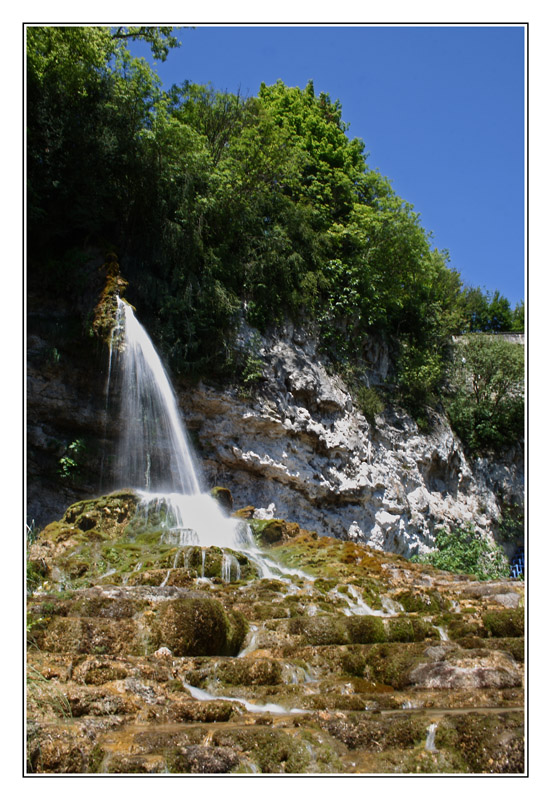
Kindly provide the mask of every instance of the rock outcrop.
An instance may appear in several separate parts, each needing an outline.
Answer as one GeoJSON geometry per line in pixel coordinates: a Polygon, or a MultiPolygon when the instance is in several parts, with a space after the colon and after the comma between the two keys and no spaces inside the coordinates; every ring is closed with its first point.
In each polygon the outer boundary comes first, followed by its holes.
{"type": "MultiPolygon", "coordinates": [[[[431,411],[429,432],[421,432],[415,421],[401,409],[389,405],[371,423],[362,415],[342,379],[328,371],[328,366],[318,353],[315,335],[289,326],[284,332],[262,338],[243,327],[244,341],[255,342],[264,377],[251,398],[235,389],[222,391],[202,385],[180,393],[182,407],[189,426],[195,431],[209,483],[229,485],[238,504],[253,503],[262,515],[296,519],[301,525],[338,538],[364,542],[381,549],[407,555],[425,552],[433,547],[435,527],[470,524],[492,537],[500,515],[499,498],[522,505],[523,493],[522,451],[507,453],[502,459],[469,461],[443,414],[431,411]]],[[[374,343],[367,378],[374,387],[388,377],[390,367],[387,349],[374,343]]]]}

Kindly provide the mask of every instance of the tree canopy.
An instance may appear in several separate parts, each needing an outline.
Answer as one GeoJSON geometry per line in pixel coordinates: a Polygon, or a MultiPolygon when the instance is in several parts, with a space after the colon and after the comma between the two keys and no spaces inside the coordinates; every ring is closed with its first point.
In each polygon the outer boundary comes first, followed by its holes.
{"type": "Polygon", "coordinates": [[[154,57],[162,61],[179,42],[171,27],[31,26],[27,28],[27,135],[29,287],[69,295],[87,278],[82,267],[91,248],[117,252],[131,295],[176,372],[223,377],[230,374],[235,362],[234,333],[240,311],[245,310],[250,323],[261,330],[289,316],[317,322],[328,353],[340,366],[361,358],[367,338],[375,333],[389,341],[396,369],[394,389],[414,409],[437,399],[441,390],[452,333],[523,329],[523,306],[512,311],[506,298],[463,286],[459,274],[448,267],[448,253],[436,250],[413,207],[395,194],[388,179],[369,168],[362,141],[348,137],[340,104],[309,82],[304,88],[262,84],[256,97],[245,97],[186,82],[162,91],[158,77],[145,59],[132,56],[127,43],[138,39],[149,43],[154,57]]]}

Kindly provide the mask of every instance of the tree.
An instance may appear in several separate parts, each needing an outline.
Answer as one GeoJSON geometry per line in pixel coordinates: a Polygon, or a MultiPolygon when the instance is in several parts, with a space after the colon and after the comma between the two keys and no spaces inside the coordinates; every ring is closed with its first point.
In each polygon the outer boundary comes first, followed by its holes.
{"type": "Polygon", "coordinates": [[[513,317],[508,299],[496,290],[491,294],[483,291],[479,288],[467,287],[463,292],[461,299],[461,306],[463,310],[463,330],[470,332],[485,332],[489,331],[500,332],[512,331],[513,317]]]}
{"type": "Polygon", "coordinates": [[[472,334],[460,338],[455,347],[455,351],[449,374],[449,383],[446,394],[445,404],[452,425],[462,440],[472,451],[477,452],[490,448],[497,449],[517,443],[522,439],[524,431],[524,350],[522,346],[491,335],[472,334]]]}
{"type": "Polygon", "coordinates": [[[512,325],[512,316],[509,302],[499,291],[495,291],[488,303],[489,323],[489,330],[497,332],[504,332],[511,331],[512,325]]]}
{"type": "Polygon", "coordinates": [[[160,96],[159,79],[143,59],[132,57],[125,44],[126,39],[144,38],[161,58],[175,41],[168,29],[138,28],[112,30],[108,27],[92,26],[36,26],[27,28],[27,146],[29,249],[33,260],[47,248],[54,251],[81,243],[91,237],[120,241],[127,227],[132,224],[135,204],[143,188],[140,164],[144,133],[151,128],[160,96]]]}
{"type": "Polygon", "coordinates": [[[523,333],[525,323],[524,319],[525,315],[524,308],[524,301],[520,301],[515,307],[513,311],[512,318],[511,332],[523,333]]]}

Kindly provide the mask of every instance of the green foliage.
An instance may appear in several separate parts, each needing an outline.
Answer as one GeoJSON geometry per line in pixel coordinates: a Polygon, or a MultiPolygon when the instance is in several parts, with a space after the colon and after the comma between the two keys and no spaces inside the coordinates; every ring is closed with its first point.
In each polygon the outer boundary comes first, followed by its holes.
{"type": "Polygon", "coordinates": [[[524,301],[522,301],[516,305],[513,311],[512,318],[511,331],[518,333],[524,333],[525,318],[524,301]]]}
{"type": "Polygon", "coordinates": [[[384,403],[376,389],[363,386],[359,386],[355,392],[355,399],[361,412],[369,423],[373,424],[377,415],[381,414],[384,409],[384,403]]]}
{"type": "Polygon", "coordinates": [[[83,439],[76,439],[67,446],[64,455],[58,460],[58,473],[60,477],[66,480],[73,478],[80,468],[80,456],[87,447],[83,439]]]}
{"type": "Polygon", "coordinates": [[[504,541],[508,542],[519,543],[524,541],[524,511],[523,507],[515,503],[503,505],[501,509],[501,516],[498,528],[500,538],[504,541]]]}
{"type": "Polygon", "coordinates": [[[508,299],[495,290],[493,294],[483,291],[479,288],[467,287],[462,292],[459,305],[462,313],[462,328],[464,332],[524,332],[524,302],[519,303],[512,312],[508,299]]]}
{"type": "Polygon", "coordinates": [[[456,345],[449,372],[449,383],[445,399],[445,406],[453,427],[466,445],[474,452],[490,448],[498,449],[521,441],[524,431],[524,349],[521,345],[490,335],[473,334],[461,338],[456,345]]]}
{"type": "Polygon", "coordinates": [[[244,353],[244,362],[242,370],[241,379],[242,384],[247,388],[252,387],[264,378],[263,365],[263,361],[260,354],[261,340],[259,335],[255,334],[247,344],[244,353]]]}
{"type": "Polygon", "coordinates": [[[456,573],[472,574],[479,580],[489,580],[508,577],[509,573],[509,565],[502,548],[485,538],[471,526],[464,528],[456,528],[450,531],[441,528],[436,531],[435,540],[436,550],[424,556],[414,556],[411,561],[430,564],[436,568],[456,573]]]}
{"type": "MultiPolygon", "coordinates": [[[[375,332],[389,342],[396,367],[395,386],[402,401],[422,418],[425,404],[437,402],[450,335],[466,330],[498,330],[523,325],[523,308],[512,313],[504,297],[484,295],[478,290],[462,290],[459,275],[447,266],[448,254],[435,250],[413,207],[395,194],[388,179],[368,167],[363,142],[348,137],[339,101],[315,91],[312,81],[302,90],[279,81],[250,98],[187,82],[163,92],[157,75],[144,59],[133,57],[128,45],[139,39],[147,43],[161,62],[179,42],[171,26],[37,26],[27,28],[27,97],[29,286],[70,300],[90,289],[93,281],[80,254],[90,246],[117,251],[133,302],[176,373],[230,379],[235,377],[235,337],[240,309],[246,308],[247,321],[262,331],[288,317],[313,319],[319,325],[326,351],[338,365],[361,360],[366,339],[375,332]]],[[[373,395],[360,400],[372,417],[377,411],[373,395]]],[[[245,369],[248,385],[258,370],[252,362],[245,369]]],[[[66,475],[75,466],[68,460],[62,466],[66,475]]]]}

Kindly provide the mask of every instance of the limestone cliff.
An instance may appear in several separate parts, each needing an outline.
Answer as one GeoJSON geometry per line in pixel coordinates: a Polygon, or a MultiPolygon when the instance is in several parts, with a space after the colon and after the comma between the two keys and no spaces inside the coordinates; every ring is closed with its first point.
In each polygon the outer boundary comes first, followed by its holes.
{"type": "MultiPolygon", "coordinates": [[[[330,372],[328,363],[320,356],[316,333],[291,326],[261,337],[244,324],[240,333],[241,347],[254,355],[260,376],[253,388],[215,388],[203,384],[177,387],[182,413],[191,432],[203,469],[206,486],[225,485],[232,491],[237,505],[255,505],[257,516],[289,518],[324,535],[365,542],[374,547],[407,555],[431,549],[436,526],[470,523],[492,536],[497,529],[500,497],[508,502],[523,503],[523,465],[521,447],[500,460],[469,461],[443,415],[432,411],[429,432],[421,432],[413,419],[399,407],[387,406],[371,423],[361,414],[343,380],[330,372]]],[[[51,325],[31,316],[29,325],[28,396],[28,516],[40,526],[54,520],[70,502],[114,488],[109,475],[110,452],[119,427],[105,398],[107,355],[105,346],[76,330],[74,343],[65,318],[63,339],[51,325]],[[84,443],[81,455],[73,460],[70,448],[76,440],[84,443]]],[[[391,366],[386,348],[374,340],[365,379],[375,387],[389,377],[391,366]]]]}
{"type": "MultiPolygon", "coordinates": [[[[289,325],[286,329],[260,339],[254,334],[262,364],[263,379],[253,397],[247,400],[236,390],[216,391],[203,385],[181,394],[182,407],[189,426],[196,431],[208,483],[229,485],[238,504],[254,504],[258,515],[297,519],[301,525],[340,538],[366,542],[378,548],[407,555],[431,549],[435,526],[470,523],[492,536],[500,513],[498,494],[508,502],[523,503],[523,469],[521,449],[509,453],[500,460],[481,459],[469,461],[443,414],[431,412],[430,431],[422,434],[414,420],[403,410],[389,405],[371,424],[360,412],[342,379],[330,373],[317,348],[315,334],[289,325]]],[[[386,347],[374,343],[368,379],[373,386],[387,378],[390,368],[386,347]]],[[[243,341],[253,341],[253,332],[242,328],[243,341]]]]}

